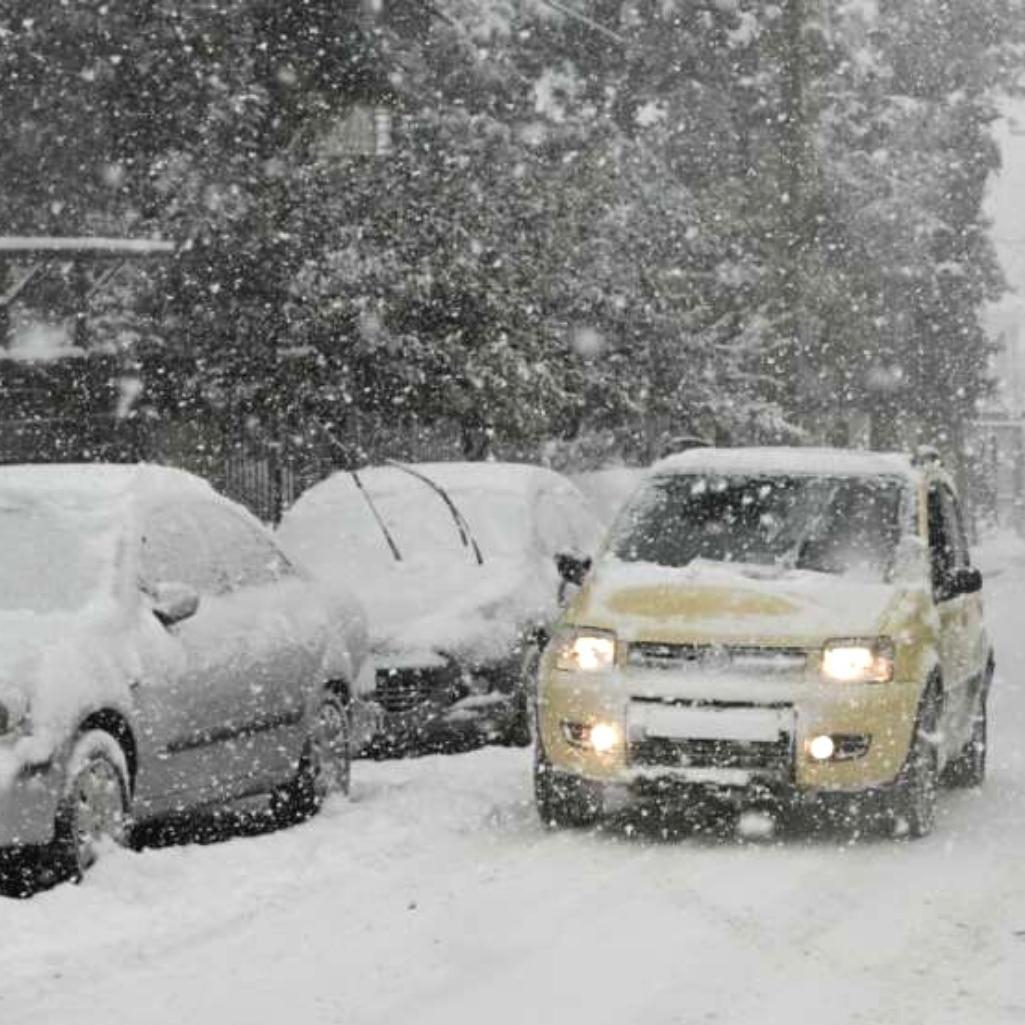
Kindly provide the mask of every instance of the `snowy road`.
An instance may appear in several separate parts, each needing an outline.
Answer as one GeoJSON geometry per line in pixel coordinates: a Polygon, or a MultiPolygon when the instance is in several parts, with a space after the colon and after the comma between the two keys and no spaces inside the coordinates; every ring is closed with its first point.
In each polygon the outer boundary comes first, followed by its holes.
{"type": "Polygon", "coordinates": [[[80,887],[65,886],[26,902],[0,898],[0,1023],[194,1025],[512,1023],[748,1023],[1018,1023],[1025,1019],[1025,702],[1018,669],[1025,664],[1025,560],[988,581],[988,607],[1000,665],[994,697],[991,778],[981,793],[944,793],[936,834],[918,843],[808,837],[779,842],[641,839],[609,834],[547,834],[538,826],[530,800],[529,754],[496,748],[457,757],[356,765],[353,801],[335,803],[317,820],[293,830],[205,845],[115,853],[80,887]]]}

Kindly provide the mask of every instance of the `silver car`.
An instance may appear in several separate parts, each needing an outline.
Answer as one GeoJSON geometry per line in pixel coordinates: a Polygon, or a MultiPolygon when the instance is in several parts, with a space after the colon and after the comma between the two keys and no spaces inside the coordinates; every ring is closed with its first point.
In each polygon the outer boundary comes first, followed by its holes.
{"type": "Polygon", "coordinates": [[[366,626],[360,605],[341,591],[328,595],[292,564],[257,520],[189,473],[155,466],[51,465],[0,468],[0,849],[40,848],[64,875],[78,876],[95,860],[105,840],[123,841],[134,822],[267,792],[285,817],[301,817],[315,810],[330,789],[347,790],[349,775],[349,706],[366,653],[366,626]]]}

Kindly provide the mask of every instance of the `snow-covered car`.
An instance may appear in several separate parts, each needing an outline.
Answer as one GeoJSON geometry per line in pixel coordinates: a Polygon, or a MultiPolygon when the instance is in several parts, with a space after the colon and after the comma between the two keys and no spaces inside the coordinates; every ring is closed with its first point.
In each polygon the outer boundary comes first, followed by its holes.
{"type": "Polygon", "coordinates": [[[191,473],[148,465],[43,465],[0,468],[0,780],[0,849],[36,848],[64,874],[78,875],[92,863],[104,839],[125,840],[134,822],[267,792],[284,818],[314,812],[330,789],[346,790],[350,773],[348,705],[366,654],[366,619],[356,599],[337,592],[331,596],[292,564],[260,522],[191,473]]]}
{"type": "Polygon", "coordinates": [[[934,460],[830,449],[705,449],[679,454],[658,463],[617,521],[602,555],[568,609],[541,661],[535,783],[538,808],[546,823],[577,824],[598,818],[608,796],[678,798],[686,805],[711,795],[735,804],[771,801],[784,808],[863,800],[912,837],[931,831],[939,780],[979,786],[985,774],[988,695],[994,659],[983,617],[980,572],[971,565],[961,514],[951,479],[934,460]]]}
{"type": "Polygon", "coordinates": [[[533,681],[540,636],[557,617],[565,591],[556,559],[591,555],[600,541],[603,527],[579,492],[562,475],[524,463],[456,463],[393,464],[337,473],[307,491],[285,515],[277,534],[285,550],[329,583],[353,587],[367,609],[375,678],[373,709],[380,723],[371,748],[386,749],[447,745],[470,736],[523,744],[530,742],[532,711],[525,681],[533,681]]]}
{"type": "Polygon", "coordinates": [[[611,524],[620,510],[638,487],[646,472],[643,468],[620,466],[569,474],[569,479],[589,501],[596,514],[607,524],[611,524]]]}

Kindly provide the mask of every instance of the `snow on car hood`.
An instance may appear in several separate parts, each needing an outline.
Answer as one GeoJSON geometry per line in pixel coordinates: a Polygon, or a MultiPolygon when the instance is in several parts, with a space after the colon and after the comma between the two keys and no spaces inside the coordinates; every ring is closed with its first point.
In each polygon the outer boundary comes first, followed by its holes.
{"type": "Polygon", "coordinates": [[[26,611],[0,613],[0,701],[10,713],[13,729],[7,737],[0,737],[0,787],[4,786],[25,762],[46,760],[63,740],[84,709],[100,706],[128,707],[133,654],[131,647],[125,645],[113,604],[100,601],[76,612],[33,613],[26,611]],[[18,724],[27,714],[32,735],[19,736],[18,724]]]}
{"type": "Polygon", "coordinates": [[[675,640],[690,639],[745,643],[771,642],[818,643],[830,637],[875,635],[881,631],[902,591],[896,585],[804,570],[730,564],[696,560],[682,569],[606,558],[599,565],[573,607],[572,619],[582,624],[611,628],[627,639],[675,640]]]}
{"type": "Polygon", "coordinates": [[[467,661],[486,662],[507,657],[527,622],[550,619],[555,613],[557,587],[554,566],[548,572],[523,558],[489,557],[482,565],[441,563],[420,566],[396,564],[394,570],[359,590],[369,615],[371,645],[378,657],[390,654],[409,659],[441,652],[467,661]]]}

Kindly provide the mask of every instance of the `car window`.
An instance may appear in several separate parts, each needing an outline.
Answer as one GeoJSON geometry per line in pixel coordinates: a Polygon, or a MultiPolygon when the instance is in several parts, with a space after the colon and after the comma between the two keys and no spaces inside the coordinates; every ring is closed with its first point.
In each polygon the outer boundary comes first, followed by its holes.
{"type": "MultiPolygon", "coordinates": [[[[458,526],[444,500],[425,483],[398,469],[391,469],[379,473],[365,483],[367,491],[405,560],[414,561],[437,559],[470,559],[471,554],[461,539],[458,526]]],[[[383,542],[383,536],[377,543],[378,548],[383,542]]]]}
{"type": "Polygon", "coordinates": [[[941,490],[945,513],[945,519],[948,525],[949,540],[953,554],[953,560],[955,568],[967,568],[970,564],[970,552],[963,520],[959,504],[952,491],[944,486],[941,490]]]}
{"type": "Polygon", "coordinates": [[[928,499],[929,541],[934,586],[939,587],[952,572],[969,566],[969,552],[965,533],[955,498],[949,488],[937,483],[930,488],[928,499]]]}
{"type": "Polygon", "coordinates": [[[156,584],[172,582],[186,584],[202,594],[216,594],[222,589],[222,581],[217,568],[210,559],[206,539],[187,502],[173,502],[144,510],[140,542],[140,564],[141,582],[146,589],[152,589],[156,584]]]}
{"type": "Polygon", "coordinates": [[[884,577],[890,570],[900,533],[900,514],[903,485],[898,479],[881,477],[836,477],[693,474],[675,474],[652,478],[635,495],[612,530],[612,551],[621,559],[681,567],[696,559],[738,563],[790,565],[814,571],[884,577]]]}
{"type": "Polygon", "coordinates": [[[272,583],[294,572],[284,555],[269,537],[265,536],[259,528],[231,509],[219,503],[203,502],[194,505],[191,511],[207,543],[219,590],[225,592],[247,587],[261,586],[272,583]]]}
{"type": "Polygon", "coordinates": [[[534,542],[532,534],[532,514],[526,493],[514,488],[504,489],[468,483],[448,489],[452,499],[466,519],[485,559],[491,556],[522,556],[530,551],[534,542]]]}

